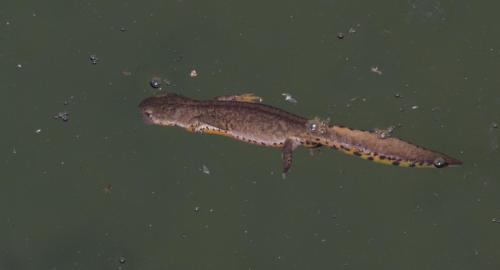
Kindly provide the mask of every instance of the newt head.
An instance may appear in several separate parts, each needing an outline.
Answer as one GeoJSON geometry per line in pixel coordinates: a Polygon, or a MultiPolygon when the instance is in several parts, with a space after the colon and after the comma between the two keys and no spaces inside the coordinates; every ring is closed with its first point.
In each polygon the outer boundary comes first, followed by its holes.
{"type": "Polygon", "coordinates": [[[145,99],[139,104],[139,107],[140,113],[145,124],[160,124],[161,120],[157,115],[161,115],[159,111],[160,107],[158,103],[158,97],[150,97],[145,99]]]}
{"type": "Polygon", "coordinates": [[[138,106],[143,120],[147,124],[151,124],[168,126],[172,126],[177,124],[182,116],[183,115],[181,107],[188,102],[192,101],[191,99],[187,98],[174,94],[167,94],[163,95],[155,96],[144,99],[138,106]]]}

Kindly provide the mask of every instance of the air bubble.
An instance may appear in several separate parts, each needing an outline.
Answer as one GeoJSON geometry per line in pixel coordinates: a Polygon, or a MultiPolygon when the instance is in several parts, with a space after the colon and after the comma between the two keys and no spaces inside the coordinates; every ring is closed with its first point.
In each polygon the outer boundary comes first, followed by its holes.
{"type": "Polygon", "coordinates": [[[153,88],[157,89],[160,88],[161,84],[161,83],[160,79],[156,78],[153,78],[150,82],[150,86],[153,88]]]}
{"type": "Polygon", "coordinates": [[[447,165],[445,160],[441,157],[439,157],[435,159],[433,163],[436,168],[441,168],[446,166],[447,165]]]}
{"type": "Polygon", "coordinates": [[[119,258],[119,263],[123,264],[126,263],[126,258],[122,256],[122,257],[119,258]]]}

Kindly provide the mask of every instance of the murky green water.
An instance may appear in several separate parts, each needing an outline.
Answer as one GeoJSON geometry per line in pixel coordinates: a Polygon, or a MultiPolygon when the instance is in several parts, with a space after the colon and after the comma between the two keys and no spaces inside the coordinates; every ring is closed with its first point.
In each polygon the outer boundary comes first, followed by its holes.
{"type": "Polygon", "coordinates": [[[500,4],[493,1],[279,1],[153,1],[8,1],[0,5],[0,82],[2,107],[0,207],[0,269],[499,269],[500,261],[500,209],[500,128],[494,128],[500,121],[500,43],[498,11],[500,4]],[[161,77],[163,89],[197,98],[252,91],[263,97],[266,103],[309,117],[330,117],[332,122],[364,129],[398,126],[395,135],[463,159],[465,167],[442,170],[414,170],[378,165],[326,150],[312,156],[305,150],[298,150],[288,179],[280,178],[280,152],[213,136],[192,135],[179,129],[145,126],[137,113],[138,101],[159,91],[148,86],[152,77],[161,77]],[[290,93],[299,103],[288,103],[281,94],[290,93]],[[199,73],[195,79],[188,75],[193,68],[199,73]],[[92,65],[90,56],[94,55],[98,64],[92,65]]]}

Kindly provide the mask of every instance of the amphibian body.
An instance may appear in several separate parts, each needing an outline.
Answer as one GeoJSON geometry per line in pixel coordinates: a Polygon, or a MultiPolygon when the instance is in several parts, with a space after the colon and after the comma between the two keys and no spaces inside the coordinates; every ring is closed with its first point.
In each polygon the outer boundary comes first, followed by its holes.
{"type": "Polygon", "coordinates": [[[274,107],[260,103],[261,99],[250,94],[217,97],[212,100],[197,100],[171,93],[162,95],[147,98],[140,103],[139,108],[145,122],[150,124],[181,127],[191,132],[222,135],[241,141],[257,145],[280,148],[282,152],[283,172],[287,173],[292,163],[292,151],[300,145],[311,148],[323,146],[334,149],[372,161],[404,167],[427,167],[442,168],[448,166],[461,165],[460,161],[444,154],[415,145],[396,138],[381,136],[377,133],[351,129],[343,126],[331,125],[324,121],[316,119],[309,120],[274,107]]]}

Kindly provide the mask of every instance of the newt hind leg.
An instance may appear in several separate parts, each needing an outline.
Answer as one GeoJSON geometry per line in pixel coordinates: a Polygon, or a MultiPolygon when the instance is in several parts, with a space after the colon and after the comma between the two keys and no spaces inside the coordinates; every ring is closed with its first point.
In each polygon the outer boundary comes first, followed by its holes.
{"type": "Polygon", "coordinates": [[[287,175],[285,174],[290,170],[292,163],[293,151],[300,143],[292,139],[286,139],[286,140],[282,149],[282,160],[283,172],[283,176],[287,175]]]}
{"type": "Polygon", "coordinates": [[[260,103],[264,100],[261,97],[257,96],[252,93],[243,93],[245,94],[237,95],[228,95],[216,97],[213,99],[220,101],[234,101],[243,102],[256,103],[260,103]]]}

